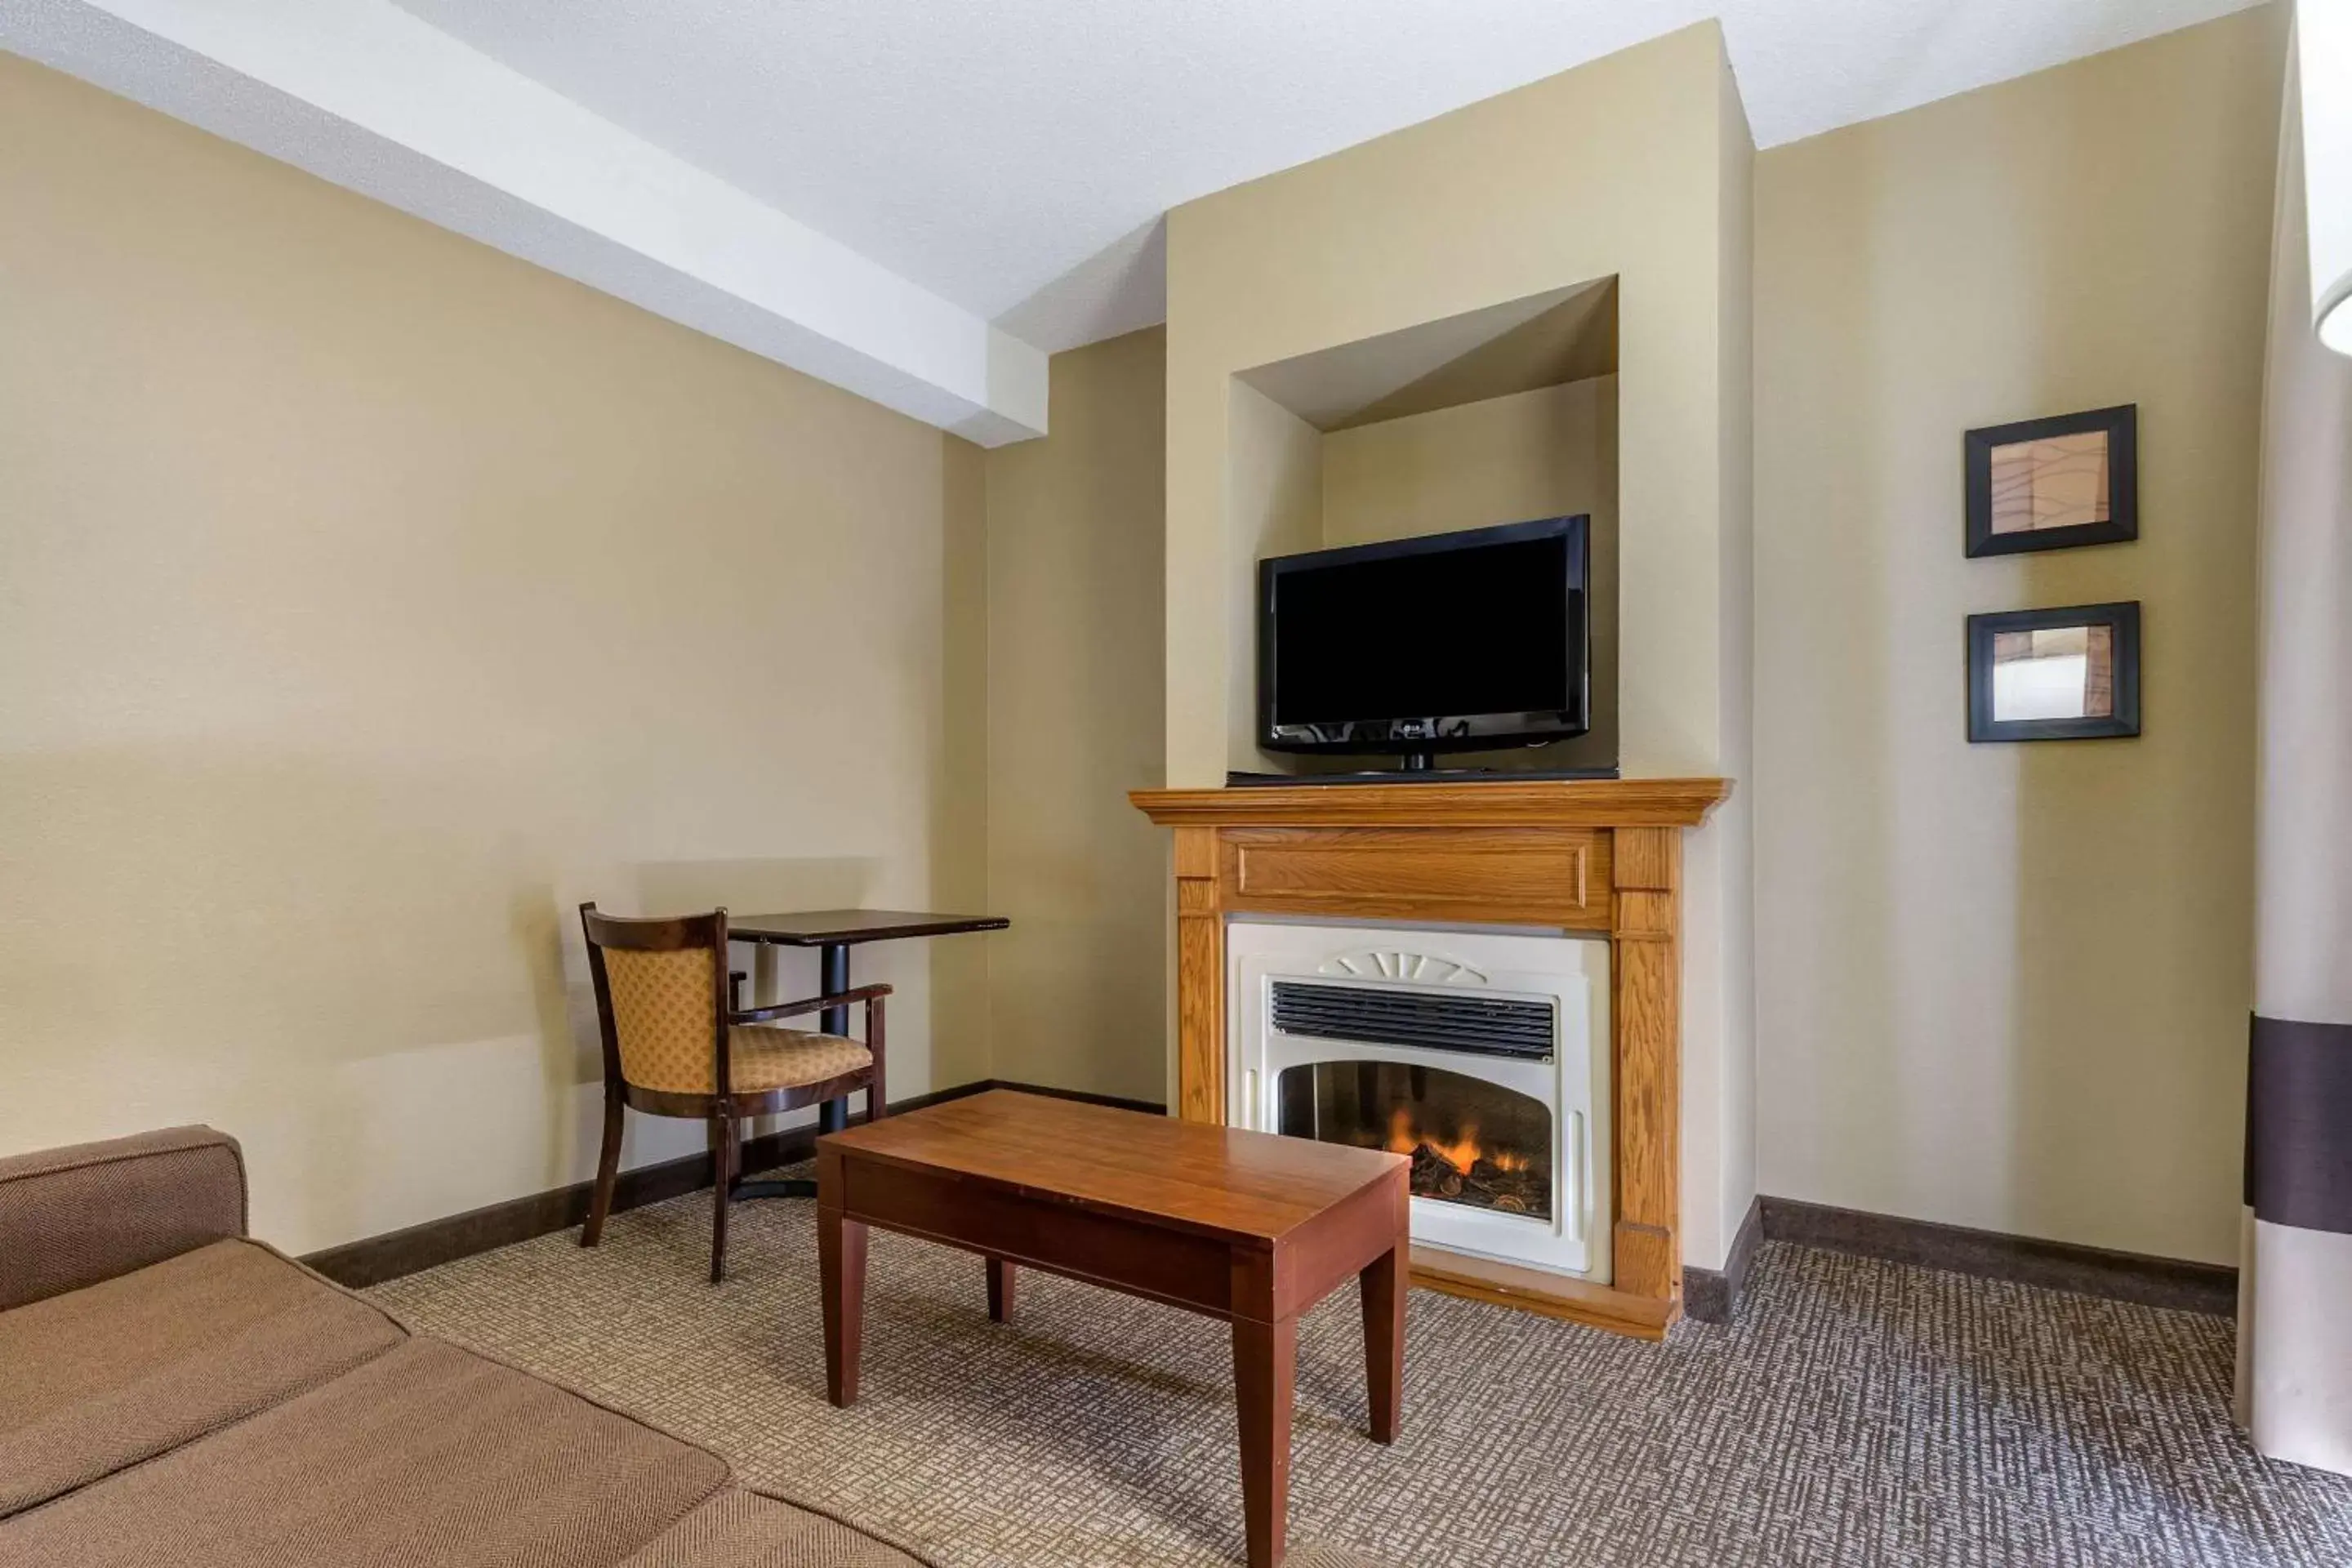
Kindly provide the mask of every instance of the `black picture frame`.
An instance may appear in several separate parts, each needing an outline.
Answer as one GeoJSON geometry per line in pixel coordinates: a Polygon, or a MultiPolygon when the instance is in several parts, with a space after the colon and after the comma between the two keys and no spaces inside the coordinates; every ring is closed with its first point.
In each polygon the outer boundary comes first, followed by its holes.
{"type": "Polygon", "coordinates": [[[1974,615],[1967,617],[1966,644],[1969,741],[1978,742],[2130,738],[2141,734],[2140,656],[2141,652],[2140,602],[2126,602],[1974,615]],[[1994,638],[2000,633],[2102,625],[2111,627],[2114,667],[2112,712],[2104,718],[1999,720],[1993,714],[1994,638]]]}
{"type": "Polygon", "coordinates": [[[2126,405],[1969,430],[1964,434],[1965,552],[1970,558],[2133,542],[2138,537],[2137,482],[2137,405],[2126,405]],[[2064,527],[1993,532],[1992,456],[1997,447],[2095,431],[2107,435],[2108,521],[2064,527]]]}

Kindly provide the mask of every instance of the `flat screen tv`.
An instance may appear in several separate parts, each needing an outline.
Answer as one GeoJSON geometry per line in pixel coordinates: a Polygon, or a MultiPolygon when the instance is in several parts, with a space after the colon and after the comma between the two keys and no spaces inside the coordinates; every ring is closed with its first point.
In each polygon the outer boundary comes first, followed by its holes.
{"type": "Polygon", "coordinates": [[[1589,519],[1579,515],[1262,560],[1259,568],[1258,662],[1259,744],[1280,752],[1402,753],[1406,769],[1428,768],[1435,752],[1496,749],[1582,735],[1590,725],[1589,519]]]}

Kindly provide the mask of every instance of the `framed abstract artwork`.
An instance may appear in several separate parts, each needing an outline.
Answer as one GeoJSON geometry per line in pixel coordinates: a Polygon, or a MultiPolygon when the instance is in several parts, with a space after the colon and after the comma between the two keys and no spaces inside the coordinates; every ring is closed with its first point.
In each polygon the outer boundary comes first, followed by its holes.
{"type": "Polygon", "coordinates": [[[1968,616],[1966,636],[1969,740],[1973,742],[2131,737],[2140,734],[2140,605],[2137,601],[1980,615],[1968,616]]]}
{"type": "Polygon", "coordinates": [[[1972,430],[1965,434],[1966,553],[1969,558],[2132,541],[2137,538],[2136,405],[2129,405],[1972,430]]]}

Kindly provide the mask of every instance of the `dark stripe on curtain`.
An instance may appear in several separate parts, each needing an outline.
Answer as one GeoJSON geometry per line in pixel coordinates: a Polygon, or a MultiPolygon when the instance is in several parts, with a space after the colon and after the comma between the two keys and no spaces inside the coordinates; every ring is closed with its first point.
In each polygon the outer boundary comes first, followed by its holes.
{"type": "Polygon", "coordinates": [[[2307,1229],[2352,1234],[2352,1025],[2321,1024],[2256,1016],[2252,1020],[2247,1143],[2248,1201],[2261,1221],[2307,1229]]]}

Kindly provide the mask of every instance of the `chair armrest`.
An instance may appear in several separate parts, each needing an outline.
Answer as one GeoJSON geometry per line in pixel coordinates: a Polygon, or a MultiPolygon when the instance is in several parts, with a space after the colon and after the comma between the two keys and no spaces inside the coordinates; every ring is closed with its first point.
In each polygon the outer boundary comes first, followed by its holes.
{"type": "Polygon", "coordinates": [[[891,993],[893,988],[888,984],[875,984],[857,987],[842,993],[808,998],[730,1013],[730,1024],[758,1023],[778,1018],[799,1016],[857,1003],[872,1004],[891,993]]]}
{"type": "Polygon", "coordinates": [[[80,1289],[212,1243],[245,1235],[247,1216],[246,1180],[240,1148],[235,1140],[205,1127],[184,1127],[115,1140],[0,1158],[0,1310],[80,1289]]]}

